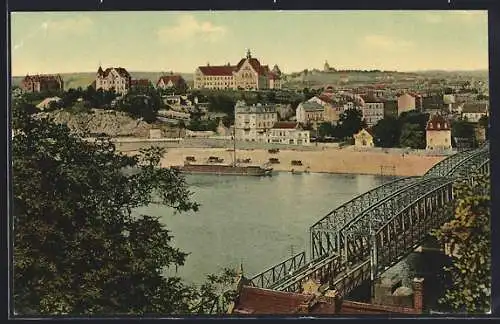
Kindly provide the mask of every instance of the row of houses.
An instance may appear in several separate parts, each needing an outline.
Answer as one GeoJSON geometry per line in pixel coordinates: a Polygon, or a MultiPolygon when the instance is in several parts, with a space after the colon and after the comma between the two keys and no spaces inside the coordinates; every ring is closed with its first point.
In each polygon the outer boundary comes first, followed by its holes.
{"type": "MultiPolygon", "coordinates": [[[[325,92],[306,101],[299,104],[296,110],[296,121],[305,124],[310,124],[316,130],[321,123],[328,122],[336,125],[341,115],[345,110],[354,108],[359,109],[362,113],[362,117],[366,122],[369,128],[375,125],[386,116],[392,114],[388,112],[392,103],[385,99],[372,93],[368,94],[356,94],[345,91],[334,93],[331,88],[327,88],[325,92]]],[[[449,107],[449,111],[458,115],[458,117],[465,119],[472,122],[476,122],[483,116],[489,116],[489,103],[486,101],[478,102],[463,102],[449,107]]],[[[395,117],[410,111],[423,111],[423,95],[407,92],[399,95],[393,105],[396,111],[395,117]]],[[[439,110],[431,112],[439,112],[439,110]]]]}
{"type": "MultiPolygon", "coordinates": [[[[114,89],[119,94],[126,94],[131,88],[148,87],[152,85],[150,79],[133,79],[130,73],[124,67],[111,67],[104,69],[99,66],[95,79],[91,84],[96,90],[101,89],[108,91],[114,89]]],[[[21,82],[20,87],[24,92],[32,93],[35,92],[58,91],[64,90],[64,83],[63,78],[59,75],[26,75],[21,82]]],[[[173,89],[187,90],[187,83],[181,75],[177,75],[172,73],[160,76],[154,86],[158,89],[166,90],[173,89]]]]}
{"type": "MultiPolygon", "coordinates": [[[[452,150],[452,121],[440,114],[436,114],[430,116],[426,126],[426,150],[436,152],[444,152],[452,150]]],[[[374,135],[371,128],[361,129],[357,134],[354,134],[354,146],[361,148],[370,148],[374,147],[374,135]]],[[[476,127],[476,137],[479,141],[483,141],[486,139],[484,130],[480,127],[476,127]]]]}
{"type": "MultiPolygon", "coordinates": [[[[104,70],[100,66],[97,72],[95,81],[91,84],[97,89],[102,89],[108,91],[113,89],[120,94],[126,94],[132,87],[148,87],[152,85],[149,79],[132,79],[131,75],[125,68],[119,67],[111,67],[104,70]]],[[[172,88],[181,89],[187,89],[187,84],[181,75],[177,75],[172,73],[160,76],[155,85],[157,89],[167,90],[172,88]]]]}

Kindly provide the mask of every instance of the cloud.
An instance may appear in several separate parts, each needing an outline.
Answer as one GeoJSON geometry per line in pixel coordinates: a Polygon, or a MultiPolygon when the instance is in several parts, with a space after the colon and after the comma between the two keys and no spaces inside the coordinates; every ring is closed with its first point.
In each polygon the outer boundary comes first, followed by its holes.
{"type": "Polygon", "coordinates": [[[437,24],[445,22],[464,23],[472,23],[481,21],[485,21],[487,18],[487,12],[480,10],[455,10],[453,11],[442,11],[438,12],[434,11],[425,12],[421,16],[425,22],[433,24],[437,24]]]}
{"type": "Polygon", "coordinates": [[[49,35],[66,35],[70,34],[75,35],[80,35],[84,34],[89,31],[93,24],[93,22],[90,18],[86,17],[80,17],[75,19],[67,18],[69,19],[55,20],[49,20],[42,23],[29,34],[24,37],[16,42],[12,48],[13,51],[19,50],[26,44],[29,39],[36,37],[41,33],[45,39],[49,35]]]}
{"type": "Polygon", "coordinates": [[[361,44],[366,47],[375,48],[381,50],[387,50],[394,51],[404,49],[413,48],[415,44],[412,42],[407,40],[397,39],[384,35],[371,34],[366,36],[361,40],[361,44]]]}
{"type": "Polygon", "coordinates": [[[429,12],[427,12],[422,15],[422,17],[425,22],[433,24],[441,23],[443,20],[443,15],[439,13],[429,12]]]}
{"type": "Polygon", "coordinates": [[[78,17],[76,18],[70,18],[58,20],[51,20],[47,21],[42,24],[42,29],[47,33],[54,33],[75,34],[79,35],[87,33],[94,24],[93,20],[88,17],[78,17]]]}
{"type": "Polygon", "coordinates": [[[159,29],[157,33],[158,37],[161,41],[180,42],[197,38],[203,41],[215,42],[223,37],[227,31],[224,26],[218,26],[209,21],[198,21],[194,16],[188,15],[180,17],[175,25],[169,26],[159,29]]]}

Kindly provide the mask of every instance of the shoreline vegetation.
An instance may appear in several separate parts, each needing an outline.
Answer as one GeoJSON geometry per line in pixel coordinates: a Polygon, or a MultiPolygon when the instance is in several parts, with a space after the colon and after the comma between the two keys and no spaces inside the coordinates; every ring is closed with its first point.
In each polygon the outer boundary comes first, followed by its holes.
{"type": "MultiPolygon", "coordinates": [[[[312,173],[357,174],[394,176],[421,176],[434,165],[447,156],[426,155],[419,152],[405,151],[401,149],[373,150],[358,151],[353,147],[340,148],[333,146],[314,146],[298,147],[291,149],[289,145],[282,148],[277,145],[272,146],[280,149],[278,153],[269,153],[268,147],[236,149],[237,159],[251,159],[250,163],[242,165],[261,165],[269,162],[270,158],[278,159],[280,163],[272,164],[274,171],[297,172],[308,171],[312,173]],[[302,162],[302,166],[292,165],[292,160],[298,160],[302,162]]],[[[139,138],[136,142],[130,139],[125,142],[116,141],[118,151],[128,155],[138,154],[141,148],[158,145],[166,148],[166,153],[160,163],[162,167],[168,167],[182,165],[188,156],[194,157],[197,163],[205,163],[209,157],[214,156],[224,159],[223,163],[233,163],[233,152],[231,147],[209,147],[192,143],[190,147],[178,147],[179,141],[146,141],[139,138]]]]}

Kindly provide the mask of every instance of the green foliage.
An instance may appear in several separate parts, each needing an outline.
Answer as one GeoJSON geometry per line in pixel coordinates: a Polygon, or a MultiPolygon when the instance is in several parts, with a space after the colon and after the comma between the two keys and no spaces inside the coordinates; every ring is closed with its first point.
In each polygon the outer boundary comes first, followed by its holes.
{"type": "Polygon", "coordinates": [[[17,115],[15,114],[29,115],[34,114],[39,112],[39,109],[34,105],[28,102],[25,98],[20,98],[22,99],[14,99],[12,103],[12,112],[15,117],[17,115]]]}
{"type": "Polygon", "coordinates": [[[188,129],[192,131],[216,131],[218,125],[218,121],[216,120],[208,120],[192,119],[187,127],[187,129],[188,129]]]}
{"type": "Polygon", "coordinates": [[[89,86],[86,91],[82,93],[83,99],[89,102],[90,106],[94,108],[107,109],[111,108],[112,101],[116,99],[119,95],[113,89],[108,91],[101,88],[96,91],[93,86],[89,86]]]}
{"type": "Polygon", "coordinates": [[[135,118],[143,118],[143,120],[149,123],[156,121],[157,112],[163,107],[163,102],[160,96],[154,88],[150,87],[148,88],[139,88],[132,90],[126,94],[124,98],[118,102],[118,110],[126,112],[131,116],[135,118]]]}
{"type": "Polygon", "coordinates": [[[425,132],[421,130],[421,126],[417,124],[409,123],[403,124],[399,141],[401,147],[409,147],[413,149],[424,149],[426,146],[426,138],[425,132]]]}
{"type": "Polygon", "coordinates": [[[403,112],[399,117],[399,121],[402,128],[404,124],[415,124],[419,126],[419,130],[423,132],[425,132],[426,127],[429,119],[429,114],[427,113],[423,113],[416,111],[411,111],[407,112],[403,112]]]}
{"type": "Polygon", "coordinates": [[[336,131],[338,137],[343,138],[351,138],[354,134],[358,133],[361,129],[367,127],[366,123],[363,119],[361,110],[357,109],[348,109],[339,116],[339,120],[336,131]]]}
{"type": "Polygon", "coordinates": [[[325,122],[323,123],[321,123],[318,128],[318,135],[323,138],[326,137],[330,137],[334,135],[335,133],[335,128],[331,123],[325,122]]]}
{"type": "Polygon", "coordinates": [[[208,109],[211,112],[223,112],[227,114],[231,119],[234,119],[234,107],[236,103],[236,99],[227,95],[222,95],[212,94],[208,96],[208,100],[209,104],[208,109]]]}
{"type": "Polygon", "coordinates": [[[485,115],[483,115],[479,120],[478,122],[479,126],[485,128],[486,138],[487,140],[489,137],[489,117],[485,115]]]}
{"type": "Polygon", "coordinates": [[[400,125],[397,119],[393,117],[388,116],[378,122],[373,128],[374,138],[374,142],[375,146],[380,147],[388,148],[393,147],[397,147],[399,143],[400,131],[401,133],[400,125]]]}
{"type": "Polygon", "coordinates": [[[213,280],[200,289],[184,284],[179,277],[165,277],[165,269],[184,265],[187,254],[172,246],[172,236],[167,228],[156,218],[145,215],[135,216],[131,210],[157,200],[179,212],[197,210],[199,205],[193,202],[183,175],[173,169],[159,167],[160,158],[165,152],[160,148],[143,149],[139,155],[130,157],[115,152],[114,144],[107,138],[99,138],[96,143],[87,142],[71,134],[65,125],[57,125],[47,119],[34,119],[22,109],[13,109],[13,129],[17,132],[12,142],[13,176],[13,268],[14,278],[13,301],[17,314],[69,315],[102,314],[177,314],[193,312],[192,305],[201,298],[213,298],[214,285],[222,280],[213,280]]]}
{"type": "Polygon", "coordinates": [[[474,125],[471,123],[465,120],[456,120],[452,122],[452,138],[464,138],[469,140],[473,142],[475,138],[475,134],[474,125]]]}
{"type": "Polygon", "coordinates": [[[491,241],[490,208],[491,204],[490,189],[490,175],[475,176],[472,184],[465,179],[454,187],[454,193],[456,197],[456,202],[453,209],[454,213],[454,218],[432,234],[443,244],[448,244],[452,251],[457,248],[456,252],[451,256],[452,266],[445,269],[451,276],[451,285],[440,302],[455,311],[474,313],[482,313],[490,311],[491,285],[491,241]]]}

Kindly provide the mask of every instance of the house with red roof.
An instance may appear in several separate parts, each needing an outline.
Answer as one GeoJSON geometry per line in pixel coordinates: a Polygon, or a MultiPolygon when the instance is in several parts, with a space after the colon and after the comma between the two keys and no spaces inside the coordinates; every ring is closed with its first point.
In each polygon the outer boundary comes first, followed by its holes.
{"type": "Polygon", "coordinates": [[[438,114],[433,114],[435,115],[431,115],[427,123],[426,130],[426,150],[440,151],[449,150],[452,148],[451,137],[451,122],[443,116],[438,114]]]}
{"type": "Polygon", "coordinates": [[[173,72],[169,73],[171,74],[166,75],[162,75],[158,80],[156,84],[156,88],[159,89],[165,90],[172,89],[177,89],[183,92],[188,88],[187,82],[185,80],[182,76],[177,74],[173,74],[173,72]]]}
{"type": "Polygon", "coordinates": [[[150,87],[151,85],[151,83],[149,79],[131,79],[131,83],[130,84],[131,88],[142,89],[146,89],[150,87]]]}
{"type": "Polygon", "coordinates": [[[128,71],[124,68],[120,67],[111,67],[104,70],[100,65],[96,75],[95,86],[95,90],[102,89],[108,91],[114,89],[116,93],[122,94],[126,94],[129,90],[131,86],[132,82],[132,78],[128,71]]]}
{"type": "Polygon", "coordinates": [[[281,89],[281,72],[276,64],[271,71],[268,65],[262,65],[259,60],[251,56],[249,49],[245,58],[243,58],[234,66],[229,63],[221,66],[211,66],[208,62],[206,66],[200,66],[195,70],[194,85],[194,89],[243,89],[248,90],[271,89],[281,89]]]}
{"type": "Polygon", "coordinates": [[[57,91],[62,91],[64,88],[64,83],[62,78],[59,74],[57,75],[26,75],[21,83],[21,89],[25,92],[31,93],[34,92],[57,91]]]}
{"type": "Polygon", "coordinates": [[[278,144],[299,145],[306,145],[310,144],[310,132],[303,129],[298,122],[293,122],[281,121],[275,123],[268,133],[268,143],[278,144]]]}

